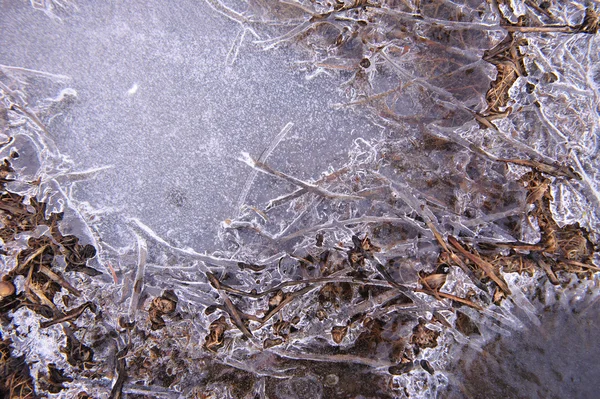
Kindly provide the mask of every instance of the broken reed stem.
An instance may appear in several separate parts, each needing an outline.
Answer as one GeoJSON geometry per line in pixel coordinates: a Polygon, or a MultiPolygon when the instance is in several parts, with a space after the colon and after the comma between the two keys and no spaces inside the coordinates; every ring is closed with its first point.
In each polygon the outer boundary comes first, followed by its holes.
{"type": "Polygon", "coordinates": [[[562,262],[573,266],[576,266],[596,272],[600,271],[600,267],[595,266],[572,260],[564,259],[563,258],[562,262]]]}
{"type": "Polygon", "coordinates": [[[127,377],[126,362],[125,358],[130,348],[130,343],[126,347],[119,351],[116,355],[116,366],[117,378],[111,390],[110,394],[109,399],[123,399],[123,387],[127,377]]]}
{"type": "Polygon", "coordinates": [[[509,32],[534,33],[580,33],[578,28],[564,25],[546,26],[540,26],[536,27],[528,26],[517,26],[508,25],[501,27],[509,32]]]}
{"type": "Polygon", "coordinates": [[[239,312],[235,306],[228,297],[226,293],[220,291],[221,296],[229,313],[235,324],[246,337],[250,338],[254,337],[253,336],[252,332],[246,327],[241,318],[239,312]]]}
{"type": "Polygon", "coordinates": [[[542,268],[547,275],[550,281],[553,285],[559,285],[560,283],[556,275],[550,266],[546,262],[541,259],[537,260],[538,265],[542,268]]]}
{"type": "Polygon", "coordinates": [[[23,262],[22,264],[18,266],[15,272],[16,274],[20,274],[24,269],[25,271],[25,267],[29,265],[30,262],[38,256],[42,254],[48,246],[49,245],[43,245],[38,249],[27,257],[23,262]]]}

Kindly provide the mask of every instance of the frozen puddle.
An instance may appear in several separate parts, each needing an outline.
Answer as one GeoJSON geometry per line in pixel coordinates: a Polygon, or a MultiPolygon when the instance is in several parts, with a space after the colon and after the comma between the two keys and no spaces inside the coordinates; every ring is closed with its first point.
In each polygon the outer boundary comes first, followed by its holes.
{"type": "MultiPolygon", "coordinates": [[[[75,185],[72,196],[79,201],[88,201],[93,208],[117,212],[103,216],[101,225],[104,239],[112,243],[124,242],[122,234],[127,234],[119,215],[139,218],[160,235],[180,244],[202,249],[211,249],[217,226],[226,218],[235,217],[240,194],[252,169],[238,160],[242,150],[257,158],[289,122],[293,126],[269,158],[270,165],[301,178],[316,178],[331,165],[342,165],[354,138],[378,136],[378,129],[352,112],[332,110],[330,104],[341,101],[336,89],[343,80],[322,75],[309,81],[297,70],[284,50],[265,51],[252,44],[253,36],[247,33],[232,67],[226,63],[232,59],[230,51],[241,29],[239,25],[219,14],[202,1],[149,4],[129,1],[111,4],[79,5],[62,16],[62,22],[34,9],[24,2],[4,3],[0,24],[3,28],[0,64],[37,70],[70,78],[45,77],[25,71],[20,74],[36,79],[35,91],[47,85],[44,97],[57,97],[66,86],[76,91],[76,96],[61,103],[59,115],[44,121],[54,138],[60,152],[74,160],[73,171],[112,165],[94,179],[75,185]]],[[[259,190],[267,199],[279,194],[266,185],[259,190]]]]}
{"type": "Polygon", "coordinates": [[[566,348],[593,340],[597,317],[599,177],[598,172],[598,13],[584,4],[553,2],[549,10],[533,2],[426,2],[294,0],[198,0],[171,5],[116,1],[92,6],[50,1],[2,5],[0,51],[0,171],[4,287],[12,283],[22,302],[0,297],[0,316],[15,315],[6,330],[14,345],[14,356],[24,355],[37,385],[53,372],[45,365],[51,362],[75,380],[56,397],[73,397],[80,389],[102,399],[143,393],[155,397],[318,398],[343,397],[379,398],[495,396],[527,391],[527,397],[574,390],[581,385],[572,372],[593,362],[593,354],[566,348]],[[28,200],[33,196],[66,215],[42,221],[43,203],[28,200]],[[94,352],[94,360],[73,357],[85,347],[94,352]],[[66,361],[58,346],[64,344],[69,352],[66,361]]]}

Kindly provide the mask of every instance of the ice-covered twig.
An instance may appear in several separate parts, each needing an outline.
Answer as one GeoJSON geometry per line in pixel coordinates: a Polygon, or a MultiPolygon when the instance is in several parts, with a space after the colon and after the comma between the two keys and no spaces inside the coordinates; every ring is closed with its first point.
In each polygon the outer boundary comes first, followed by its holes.
{"type": "Polygon", "coordinates": [[[447,128],[439,126],[435,124],[431,124],[432,127],[435,127],[436,135],[440,135],[446,139],[462,146],[474,153],[494,161],[498,159],[497,157],[478,146],[465,139],[458,134],[456,132],[454,128],[447,128]]]}
{"type": "Polygon", "coordinates": [[[264,50],[269,50],[275,47],[279,44],[286,41],[290,40],[306,31],[313,25],[314,21],[309,19],[298,25],[283,35],[278,37],[266,40],[256,41],[253,43],[264,46],[264,50]]]}
{"type": "Polygon", "coordinates": [[[418,304],[423,303],[418,297],[413,294],[413,289],[399,283],[395,281],[392,277],[383,266],[381,263],[377,262],[375,267],[378,272],[391,286],[399,290],[402,294],[411,299],[413,303],[418,304]]]}
{"type": "Polygon", "coordinates": [[[511,159],[497,159],[498,162],[510,163],[531,168],[539,171],[556,177],[560,177],[577,180],[582,180],[581,176],[571,167],[567,165],[562,165],[557,162],[552,164],[548,164],[541,162],[533,160],[511,159]]]}
{"type": "Polygon", "coordinates": [[[290,374],[290,368],[284,369],[286,370],[277,371],[269,369],[265,371],[260,369],[253,363],[252,359],[245,358],[241,361],[232,358],[232,357],[228,357],[224,359],[219,359],[222,363],[233,368],[238,369],[257,376],[262,377],[266,377],[284,379],[288,379],[293,377],[290,374]]]}
{"type": "Polygon", "coordinates": [[[415,14],[392,9],[387,7],[373,8],[371,9],[374,14],[381,14],[390,15],[404,21],[412,21],[412,22],[438,26],[442,26],[447,30],[458,30],[481,31],[489,32],[496,31],[500,32],[504,31],[504,27],[497,24],[489,24],[477,22],[467,22],[446,20],[434,18],[419,14],[415,14]]]}
{"type": "MultiPolygon", "coordinates": [[[[292,122],[288,122],[284,127],[274,138],[269,145],[263,152],[259,157],[258,161],[264,163],[286,135],[290,132],[294,125],[292,122]]],[[[258,173],[258,170],[254,169],[249,176],[243,189],[238,200],[238,204],[237,208],[239,217],[242,208],[245,203],[247,196],[256,177],[258,173]]]]}
{"type": "Polygon", "coordinates": [[[11,108],[17,110],[30,120],[30,121],[47,135],[50,137],[54,138],[54,136],[49,132],[45,126],[35,114],[35,113],[20,105],[15,103],[11,107],[11,108]]]}
{"type": "Polygon", "coordinates": [[[568,137],[563,133],[560,130],[554,123],[552,123],[543,111],[541,107],[534,106],[532,108],[537,115],[540,120],[547,126],[549,131],[555,136],[555,140],[560,144],[566,144],[570,145],[570,141],[568,137]],[[557,135],[561,140],[557,139],[557,135]]]}
{"type": "Polygon", "coordinates": [[[275,241],[275,237],[274,237],[268,232],[261,228],[262,227],[253,221],[232,221],[228,220],[222,223],[223,228],[228,229],[247,229],[251,230],[255,232],[261,236],[272,242],[275,241]]]}
{"type": "Polygon", "coordinates": [[[334,193],[313,184],[308,183],[279,171],[273,169],[264,163],[254,160],[247,152],[242,152],[242,157],[240,160],[253,168],[262,172],[279,178],[287,181],[310,192],[324,197],[329,199],[350,200],[362,200],[363,198],[359,196],[353,195],[334,193]]]}
{"type": "Polygon", "coordinates": [[[60,82],[66,82],[72,79],[70,77],[65,75],[55,74],[43,71],[21,67],[11,66],[0,64],[0,70],[7,75],[11,75],[13,73],[30,74],[54,80],[60,82]]]}
{"type": "Polygon", "coordinates": [[[388,183],[393,192],[422,218],[428,224],[433,224],[439,232],[440,228],[437,218],[429,208],[424,201],[419,200],[413,192],[414,190],[406,184],[394,181],[383,175],[377,172],[373,172],[374,176],[388,183]]]}
{"type": "Polygon", "coordinates": [[[174,252],[191,258],[200,260],[198,267],[201,271],[206,272],[210,271],[203,263],[211,265],[224,267],[227,268],[236,267],[240,261],[236,260],[219,258],[214,256],[199,253],[190,248],[182,248],[176,247],[170,244],[158,235],[148,226],[136,218],[128,218],[127,220],[132,226],[136,230],[145,235],[174,252]]]}
{"type": "MultiPolygon", "coordinates": [[[[278,197],[269,201],[266,207],[266,210],[269,210],[301,196],[308,192],[305,188],[301,188],[296,190],[291,193],[278,197]]],[[[344,167],[340,169],[326,175],[319,179],[316,183],[318,185],[325,182],[331,181],[349,171],[349,167],[344,167]]]]}
{"type": "Polygon", "coordinates": [[[96,236],[93,231],[88,224],[85,217],[82,214],[76,205],[72,200],[62,188],[60,184],[54,179],[50,179],[49,183],[53,183],[53,190],[59,193],[61,197],[66,203],[66,207],[72,211],[81,222],[83,226],[85,233],[93,246],[96,248],[100,248],[100,246],[96,236]]]}
{"type": "Polygon", "coordinates": [[[266,210],[269,210],[285,203],[301,196],[309,192],[305,189],[301,188],[292,192],[293,193],[286,194],[276,198],[269,201],[266,207],[266,210]]]}
{"type": "Polygon", "coordinates": [[[322,200],[322,198],[318,198],[318,201],[313,200],[305,206],[303,210],[297,214],[294,218],[281,232],[277,234],[275,238],[282,236],[284,236],[289,233],[292,229],[308,212],[316,207],[322,200]]]}
{"type": "Polygon", "coordinates": [[[246,327],[242,320],[238,310],[233,304],[226,293],[219,291],[220,295],[224,302],[229,314],[236,325],[244,335],[248,338],[252,338],[253,336],[252,332],[246,327]]]}
{"type": "Polygon", "coordinates": [[[247,26],[251,21],[243,15],[232,9],[226,6],[219,0],[205,0],[208,5],[214,10],[227,18],[240,24],[244,30],[248,30],[255,38],[260,39],[260,36],[251,28],[247,26]]]}
{"type": "Polygon", "coordinates": [[[390,46],[388,46],[378,53],[387,61],[400,76],[408,82],[414,83],[425,88],[434,93],[435,93],[445,100],[449,107],[468,112],[476,117],[476,113],[460,101],[451,93],[444,89],[431,84],[424,79],[412,75],[394,61],[390,56],[387,51],[390,46]]]}
{"type": "MultiPolygon", "coordinates": [[[[261,298],[267,295],[275,293],[284,288],[300,285],[323,285],[333,283],[343,283],[376,286],[390,288],[400,286],[407,291],[411,289],[407,286],[405,286],[398,283],[392,283],[379,280],[370,280],[351,277],[336,277],[339,275],[350,272],[352,269],[344,269],[337,272],[334,276],[290,281],[284,282],[260,292],[248,292],[220,283],[218,288],[235,295],[257,299],[261,298]]],[[[180,281],[185,284],[195,284],[191,282],[180,281]]],[[[197,285],[201,285],[206,283],[194,283],[197,285]]]]}
{"type": "Polygon", "coordinates": [[[375,223],[393,223],[408,224],[417,229],[421,234],[426,236],[430,234],[430,231],[426,229],[413,219],[404,216],[390,217],[366,216],[342,220],[335,220],[303,229],[282,237],[278,238],[278,242],[284,242],[295,238],[304,236],[309,233],[321,230],[333,229],[343,227],[349,225],[375,223]]]}
{"type": "Polygon", "coordinates": [[[102,166],[81,171],[67,172],[63,172],[56,175],[52,176],[53,178],[64,177],[71,182],[84,181],[94,179],[99,173],[112,169],[116,166],[112,165],[102,166]]]}
{"type": "Polygon", "coordinates": [[[309,353],[305,352],[303,353],[295,351],[287,350],[270,349],[270,351],[282,357],[297,360],[307,360],[321,362],[333,362],[348,363],[361,364],[376,368],[388,368],[397,364],[389,361],[372,359],[348,354],[333,354],[331,355],[327,354],[309,353]]]}
{"type": "Polygon", "coordinates": [[[243,28],[236,36],[228,53],[226,57],[226,64],[230,66],[234,64],[237,58],[240,49],[246,34],[247,29],[243,28]]]}
{"type": "Polygon", "coordinates": [[[182,393],[162,387],[154,385],[124,384],[122,388],[122,392],[128,394],[141,395],[147,397],[149,396],[157,398],[182,399],[185,397],[182,393]]]}
{"type": "Polygon", "coordinates": [[[143,290],[144,282],[145,269],[147,257],[148,250],[146,241],[141,237],[137,235],[137,244],[138,254],[137,267],[132,294],[129,307],[129,317],[132,322],[135,318],[135,314],[138,308],[139,303],[139,299],[143,290]]]}
{"type": "Polygon", "coordinates": [[[309,285],[299,290],[287,293],[283,300],[273,309],[263,317],[261,324],[259,328],[261,328],[274,316],[281,311],[281,309],[296,299],[313,290],[317,287],[315,286],[309,285]]]}

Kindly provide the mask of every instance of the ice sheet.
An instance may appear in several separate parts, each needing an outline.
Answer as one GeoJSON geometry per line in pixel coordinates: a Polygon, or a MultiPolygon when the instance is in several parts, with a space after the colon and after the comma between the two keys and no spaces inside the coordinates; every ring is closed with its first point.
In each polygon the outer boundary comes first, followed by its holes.
{"type": "MultiPolygon", "coordinates": [[[[126,245],[124,237],[131,238],[120,226],[122,215],[140,218],[160,234],[182,244],[205,250],[214,248],[214,237],[220,222],[237,214],[238,196],[251,172],[238,158],[242,150],[258,157],[287,123],[294,125],[268,160],[275,165],[302,178],[318,178],[321,172],[342,163],[353,139],[360,137],[378,137],[380,130],[352,112],[331,109],[330,104],[341,101],[337,89],[341,78],[324,76],[309,81],[297,70],[287,49],[265,52],[248,37],[241,45],[234,65],[227,64],[227,56],[241,29],[236,23],[223,17],[203,1],[150,4],[138,1],[80,4],[65,11],[61,21],[35,10],[25,3],[3,1],[0,24],[3,28],[0,50],[0,64],[65,75],[63,88],[41,82],[46,90],[42,95],[39,85],[30,85],[29,100],[32,105],[46,96],[56,99],[66,87],[72,96],[44,119],[60,153],[70,158],[76,171],[111,165],[94,179],[79,183],[72,190],[73,199],[88,202],[93,208],[110,212],[100,224],[104,239],[114,245],[126,245]]],[[[264,199],[277,194],[267,185],[262,193],[264,199]]]]}
{"type": "MultiPolygon", "coordinates": [[[[38,177],[42,197],[67,212],[63,230],[83,237],[100,249],[94,265],[105,274],[95,279],[84,278],[86,291],[103,310],[104,324],[93,329],[121,330],[121,316],[140,326],[130,339],[137,351],[128,355],[128,371],[142,379],[124,386],[124,393],[148,392],[169,397],[205,388],[220,397],[238,396],[235,390],[248,388],[247,397],[321,396],[361,392],[370,397],[438,397],[454,382],[452,372],[463,344],[474,350],[476,359],[491,340],[510,343],[518,330],[545,328],[540,303],[550,306],[554,297],[567,302],[552,311],[564,313],[596,299],[598,256],[593,254],[598,225],[598,36],[577,31],[586,11],[583,3],[552,4],[553,20],[530,1],[499,5],[469,1],[406,2],[382,1],[373,6],[360,1],[208,1],[171,4],[109,2],[99,5],[3,3],[2,39],[11,45],[0,47],[3,98],[20,157],[12,160],[20,179],[8,186],[15,192],[31,193],[38,177]],[[178,297],[178,315],[168,318],[168,328],[147,334],[150,303],[168,288],[178,297]],[[168,390],[148,381],[163,381],[164,373],[135,360],[151,351],[154,338],[166,349],[157,361],[180,373],[168,390]],[[222,348],[213,340],[221,316],[229,321],[222,348]],[[526,30],[546,23],[551,25],[549,34],[526,30]],[[498,26],[527,16],[529,25],[498,26]],[[443,279],[440,291],[433,291],[427,285],[443,279]],[[272,315],[272,303],[290,299],[272,315]],[[558,269],[585,267],[573,274],[558,269]],[[357,388],[354,373],[367,383],[357,388]],[[184,348],[186,356],[169,356],[184,348]]],[[[92,382],[81,377],[72,385],[106,396],[108,381],[92,382]]],[[[124,333],[113,348],[98,343],[98,353],[111,359],[126,340],[124,333]]],[[[41,354],[21,342],[19,350],[35,360],[41,354]]],[[[42,340],[61,330],[35,330],[42,340]]],[[[533,362],[526,371],[548,378],[533,362]]],[[[87,311],[78,324],[93,324],[87,311]]],[[[60,355],[54,354],[61,367],[69,369],[60,355]]]]}

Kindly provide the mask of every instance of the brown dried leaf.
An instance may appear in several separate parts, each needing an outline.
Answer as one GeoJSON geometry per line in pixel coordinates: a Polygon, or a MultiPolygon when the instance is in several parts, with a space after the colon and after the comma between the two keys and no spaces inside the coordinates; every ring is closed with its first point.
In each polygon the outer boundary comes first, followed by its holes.
{"type": "Polygon", "coordinates": [[[497,70],[497,76],[495,80],[491,85],[486,95],[486,100],[489,106],[484,113],[484,117],[486,117],[503,114],[510,99],[508,92],[519,76],[525,75],[525,71],[519,46],[526,43],[522,40],[515,39],[513,34],[509,32],[505,39],[492,49],[485,52],[483,59],[495,65],[497,70]]]}
{"type": "Polygon", "coordinates": [[[269,308],[274,308],[278,306],[283,300],[285,295],[283,291],[282,290],[278,290],[274,295],[270,297],[268,302],[269,308]]]}
{"type": "Polygon", "coordinates": [[[212,322],[209,327],[209,333],[205,340],[204,348],[212,352],[215,352],[224,345],[224,335],[225,331],[229,328],[226,318],[222,315],[220,318],[212,322]]]}
{"type": "Polygon", "coordinates": [[[152,330],[158,330],[164,328],[166,325],[163,316],[172,314],[175,312],[178,300],[176,294],[171,290],[166,290],[161,297],[155,297],[152,301],[148,311],[152,330]]]}
{"type": "Polygon", "coordinates": [[[425,326],[425,321],[421,319],[418,325],[414,327],[412,335],[410,339],[410,343],[415,345],[421,348],[433,348],[437,346],[437,340],[440,334],[440,332],[430,329],[425,326]]]}
{"type": "Polygon", "coordinates": [[[423,273],[419,276],[419,283],[422,284],[424,288],[434,291],[438,291],[442,288],[446,281],[447,275],[440,273],[435,273],[427,275],[423,273]]]}
{"type": "Polygon", "coordinates": [[[348,327],[346,326],[334,326],[331,331],[333,341],[337,344],[340,344],[346,335],[348,331],[348,327]]]}

